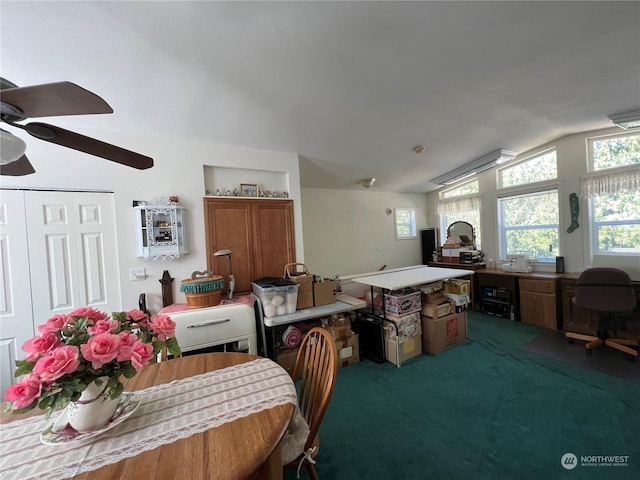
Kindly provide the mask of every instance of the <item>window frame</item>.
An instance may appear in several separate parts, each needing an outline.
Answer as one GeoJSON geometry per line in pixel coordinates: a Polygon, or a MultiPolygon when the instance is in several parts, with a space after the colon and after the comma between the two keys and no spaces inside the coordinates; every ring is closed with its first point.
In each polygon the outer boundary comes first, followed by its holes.
{"type": "MultiPolygon", "coordinates": [[[[547,191],[556,190],[558,197],[558,256],[562,256],[564,251],[563,244],[563,238],[561,227],[564,223],[563,219],[564,203],[563,182],[557,178],[552,180],[548,180],[538,181],[527,184],[501,188],[496,191],[494,204],[495,208],[497,237],[497,249],[496,254],[499,262],[504,262],[509,260],[506,256],[506,252],[503,252],[503,246],[502,233],[503,231],[501,213],[499,201],[507,198],[540,193],[547,191]]],[[[547,260],[529,259],[533,266],[537,264],[547,266],[551,264],[552,260],[547,260]]],[[[553,149],[548,149],[542,152],[545,153],[553,149]]],[[[528,157],[529,158],[539,156],[539,154],[528,157]]]]}
{"type": "MultiPolygon", "coordinates": [[[[592,265],[594,255],[623,256],[627,256],[640,257],[640,252],[624,251],[600,250],[599,245],[599,227],[611,225],[636,225],[640,224],[640,218],[628,220],[615,220],[600,222],[596,220],[596,196],[589,196],[581,201],[586,204],[586,210],[587,214],[585,224],[585,264],[592,265]]],[[[587,167],[588,175],[596,175],[609,173],[614,174],[630,170],[634,170],[640,167],[639,163],[632,163],[624,165],[596,169],[593,144],[597,141],[612,139],[631,137],[640,137],[640,130],[639,130],[586,137],[587,167]]]]}
{"type": "Polygon", "coordinates": [[[496,190],[504,191],[511,190],[526,189],[536,185],[545,185],[551,182],[558,182],[558,155],[556,146],[552,146],[552,147],[545,149],[527,157],[502,165],[496,169],[496,190]],[[532,182],[514,185],[504,186],[503,183],[503,172],[517,166],[534,160],[537,158],[544,156],[552,152],[555,152],[556,158],[556,174],[554,178],[544,179],[532,182]]]}
{"type": "Polygon", "coordinates": [[[416,211],[417,209],[414,207],[394,207],[394,226],[395,236],[396,240],[402,240],[413,239],[417,238],[416,211]],[[398,214],[409,214],[409,223],[398,222],[398,214]],[[409,234],[403,234],[399,232],[399,227],[406,227],[409,226],[409,234]]]}

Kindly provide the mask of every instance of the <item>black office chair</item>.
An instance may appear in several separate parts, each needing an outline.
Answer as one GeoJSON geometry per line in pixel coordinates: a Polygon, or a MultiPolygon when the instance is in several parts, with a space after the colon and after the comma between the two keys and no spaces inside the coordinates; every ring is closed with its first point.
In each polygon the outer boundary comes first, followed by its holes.
{"type": "Polygon", "coordinates": [[[577,281],[575,295],[571,300],[575,305],[598,313],[598,328],[596,336],[570,332],[566,332],[566,336],[571,343],[575,339],[587,341],[585,348],[588,355],[592,355],[592,349],[603,344],[628,354],[628,360],[634,360],[638,355],[637,351],[629,346],[639,346],[639,340],[610,338],[609,333],[612,329],[617,336],[617,322],[625,316],[629,315],[636,306],[636,301],[632,282],[628,274],[621,270],[613,268],[591,268],[582,272],[577,281]]]}

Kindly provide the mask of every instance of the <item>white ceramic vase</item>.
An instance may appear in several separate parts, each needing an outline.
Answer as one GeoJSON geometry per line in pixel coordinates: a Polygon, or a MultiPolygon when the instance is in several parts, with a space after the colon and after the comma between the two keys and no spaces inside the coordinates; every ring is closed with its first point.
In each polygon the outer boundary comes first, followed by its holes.
{"type": "Polygon", "coordinates": [[[102,383],[99,385],[94,381],[83,391],[79,400],[75,402],[70,402],[67,408],[67,415],[69,425],[79,432],[84,433],[95,431],[105,426],[113,416],[118,406],[119,398],[113,399],[110,398],[108,389],[106,388],[108,377],[100,377],[102,383]]]}

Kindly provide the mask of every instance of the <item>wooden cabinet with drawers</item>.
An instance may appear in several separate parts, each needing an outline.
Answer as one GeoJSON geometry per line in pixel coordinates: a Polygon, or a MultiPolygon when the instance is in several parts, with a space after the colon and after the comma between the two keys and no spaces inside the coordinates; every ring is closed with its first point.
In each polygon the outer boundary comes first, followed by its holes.
{"type": "Polygon", "coordinates": [[[519,280],[520,298],[520,315],[521,321],[551,329],[555,329],[562,328],[558,321],[560,318],[560,304],[557,293],[558,287],[557,279],[553,278],[544,278],[538,279],[521,277],[519,280]]]}
{"type": "Polygon", "coordinates": [[[478,288],[481,297],[486,288],[492,288],[501,289],[509,292],[509,298],[512,314],[512,319],[539,326],[552,329],[562,328],[561,317],[561,306],[559,288],[559,280],[563,274],[539,272],[524,273],[520,272],[506,272],[500,269],[485,269],[476,272],[478,288]]]}

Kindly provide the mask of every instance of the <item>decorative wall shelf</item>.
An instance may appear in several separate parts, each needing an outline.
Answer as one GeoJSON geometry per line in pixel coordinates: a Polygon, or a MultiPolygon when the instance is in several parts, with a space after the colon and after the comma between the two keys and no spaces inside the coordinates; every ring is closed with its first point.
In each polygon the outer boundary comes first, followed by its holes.
{"type": "Polygon", "coordinates": [[[164,261],[177,259],[190,252],[190,244],[188,218],[188,210],[176,203],[168,202],[161,198],[149,203],[141,204],[135,207],[136,236],[137,256],[146,259],[160,260],[164,261]]]}

